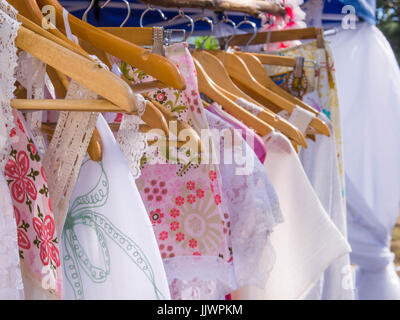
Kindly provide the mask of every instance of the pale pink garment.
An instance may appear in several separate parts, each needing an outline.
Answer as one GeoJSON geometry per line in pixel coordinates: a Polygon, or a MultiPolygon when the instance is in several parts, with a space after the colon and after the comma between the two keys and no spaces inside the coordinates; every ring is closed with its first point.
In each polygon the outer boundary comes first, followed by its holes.
{"type": "Polygon", "coordinates": [[[220,117],[224,120],[230,124],[236,129],[241,130],[243,138],[253,150],[256,154],[259,160],[264,163],[267,154],[267,150],[263,141],[262,138],[258,136],[255,132],[246,126],[241,122],[237,120],[228,114],[223,110],[221,108],[217,103],[213,103],[206,109],[220,117]],[[250,142],[249,140],[250,137],[250,142]]]}
{"type": "Polygon", "coordinates": [[[60,264],[60,257],[58,245],[58,238],[55,226],[53,212],[51,206],[49,192],[40,156],[20,112],[13,110],[14,120],[14,126],[11,130],[10,136],[11,140],[11,150],[9,159],[6,165],[4,174],[8,183],[13,202],[18,234],[18,241],[23,279],[26,299],[40,299],[50,297],[56,297],[61,298],[62,286],[62,278],[60,264]]]}
{"type": "MultiPolygon", "coordinates": [[[[172,299],[222,299],[235,287],[232,264],[232,257],[229,228],[225,228],[231,220],[222,198],[220,173],[217,165],[192,163],[187,159],[182,159],[183,164],[169,163],[165,158],[163,164],[150,164],[155,153],[154,147],[150,147],[143,160],[141,175],[136,182],[154,228],[170,285],[172,299]]],[[[198,90],[196,70],[186,43],[180,43],[166,48],[166,55],[177,67],[186,80],[186,90],[160,89],[149,93],[149,95],[170,110],[182,120],[188,123],[200,133],[200,129],[207,129],[208,125],[203,111],[203,107],[198,90]]],[[[146,82],[154,79],[122,62],[119,66],[125,77],[136,82],[146,82]]]]}

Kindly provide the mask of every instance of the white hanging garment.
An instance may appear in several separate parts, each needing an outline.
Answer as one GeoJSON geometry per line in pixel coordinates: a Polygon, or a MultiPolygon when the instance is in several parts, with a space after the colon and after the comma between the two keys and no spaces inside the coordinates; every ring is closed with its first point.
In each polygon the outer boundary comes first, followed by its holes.
{"type": "Polygon", "coordinates": [[[360,267],[356,272],[356,294],[358,299],[400,299],[400,284],[393,265],[394,254],[390,252],[391,234],[398,217],[400,199],[400,71],[390,45],[381,32],[374,26],[365,23],[357,26],[357,29],[340,32],[330,38],[336,67],[339,98],[342,114],[346,185],[348,228],[349,241],[352,247],[351,262],[360,267]]]}
{"type": "Polygon", "coordinates": [[[160,253],[148,215],[127,164],[112,133],[103,117],[100,115],[97,122],[97,127],[103,143],[103,162],[95,162],[86,157],[81,169],[71,197],[70,205],[61,239],[64,275],[64,299],[170,299],[168,284],[160,253]]]}
{"type": "Polygon", "coordinates": [[[271,241],[276,253],[276,261],[264,291],[254,287],[248,287],[242,290],[235,298],[248,299],[300,299],[304,298],[320,278],[325,269],[335,260],[341,256],[347,254],[350,250],[348,243],[326,213],[312,187],[303,169],[295,150],[287,138],[281,134],[273,132],[266,137],[267,156],[264,166],[278,196],[284,222],[276,227],[271,235],[271,241]]]}
{"type": "Polygon", "coordinates": [[[253,151],[243,138],[240,130],[236,130],[223,119],[205,109],[205,113],[209,124],[217,151],[220,155],[219,160],[219,168],[221,173],[223,188],[223,195],[226,200],[231,219],[227,224],[224,231],[229,232],[232,236],[233,261],[236,280],[238,288],[250,285],[264,288],[269,274],[266,270],[272,270],[275,260],[275,252],[271,244],[270,235],[277,224],[282,223],[283,219],[277,196],[261,162],[253,151]]]}
{"type": "MultiPolygon", "coordinates": [[[[299,155],[304,169],[321,203],[331,219],[345,238],[347,239],[346,209],[342,200],[342,190],[340,182],[337,154],[334,136],[316,135],[316,142],[311,141],[308,145],[307,149],[302,148],[299,155]]],[[[352,278],[351,268],[349,255],[347,254],[335,260],[324,273],[323,277],[306,298],[310,299],[337,300],[350,300],[354,299],[354,282],[352,278]]],[[[319,116],[329,127],[332,133],[333,128],[328,118],[321,113],[319,116]]]]}

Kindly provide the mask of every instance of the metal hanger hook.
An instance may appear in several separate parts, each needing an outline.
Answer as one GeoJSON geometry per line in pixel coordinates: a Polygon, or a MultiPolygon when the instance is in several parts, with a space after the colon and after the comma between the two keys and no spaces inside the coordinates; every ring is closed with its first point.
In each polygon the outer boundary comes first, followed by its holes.
{"type": "Polygon", "coordinates": [[[82,17],[82,20],[85,22],[87,22],[87,16],[90,11],[93,7],[95,3],[95,0],[91,0],[91,2],[89,6],[85,11],[82,17]]]}
{"type": "MultiPolygon", "coordinates": [[[[197,18],[193,21],[195,22],[199,21],[203,21],[208,23],[210,27],[210,32],[208,36],[203,40],[201,47],[202,50],[204,50],[205,44],[208,39],[214,34],[214,23],[212,19],[209,17],[204,16],[197,18]]],[[[203,9],[203,13],[204,15],[204,11],[203,9]]]]}
{"type": "Polygon", "coordinates": [[[158,8],[154,8],[150,5],[147,5],[147,9],[141,14],[140,21],[140,27],[144,27],[143,24],[143,20],[145,15],[150,11],[157,11],[160,15],[163,20],[165,21],[168,19],[165,16],[165,15],[162,10],[158,8]]]}
{"type": "MultiPolygon", "coordinates": [[[[121,0],[126,4],[128,12],[127,16],[120,26],[121,27],[122,27],[126,24],[129,19],[131,15],[131,8],[129,2],[126,0],[121,0]]],[[[112,0],[107,0],[101,7],[101,9],[105,8],[109,3],[112,0]]]]}
{"type": "Polygon", "coordinates": [[[256,36],[257,34],[257,27],[256,23],[253,22],[248,20],[246,15],[244,19],[244,20],[239,23],[236,27],[236,30],[241,26],[245,24],[248,24],[252,26],[253,30],[253,35],[246,44],[245,47],[245,51],[248,51],[248,47],[249,45],[256,36]]]}
{"type": "Polygon", "coordinates": [[[188,36],[185,35],[185,40],[191,37],[194,31],[194,22],[192,18],[184,13],[184,11],[180,8],[179,7],[178,15],[174,16],[170,21],[168,21],[167,25],[171,24],[172,22],[181,17],[184,18],[186,18],[189,22],[191,26],[191,30],[188,36]]]}
{"type": "Polygon", "coordinates": [[[235,22],[233,20],[229,19],[229,17],[224,13],[223,19],[221,21],[224,23],[231,24],[233,28],[233,33],[227,40],[225,44],[225,48],[223,49],[227,50],[229,46],[229,43],[233,38],[236,34],[237,27],[235,22]]]}

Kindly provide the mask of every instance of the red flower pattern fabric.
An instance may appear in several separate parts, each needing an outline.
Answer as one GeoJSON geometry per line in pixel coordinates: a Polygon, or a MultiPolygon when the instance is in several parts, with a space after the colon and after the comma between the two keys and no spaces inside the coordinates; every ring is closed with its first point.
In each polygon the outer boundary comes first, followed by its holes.
{"type": "Polygon", "coordinates": [[[43,168],[41,164],[41,159],[33,140],[25,126],[23,117],[20,112],[14,110],[14,127],[11,131],[11,150],[4,174],[8,184],[14,205],[14,213],[17,225],[18,243],[24,286],[26,287],[35,286],[27,291],[34,296],[25,295],[27,299],[52,295],[61,299],[62,287],[62,277],[60,265],[60,257],[57,234],[54,221],[49,192],[43,168]]]}
{"type": "Polygon", "coordinates": [[[37,190],[33,180],[32,181],[32,176],[28,176],[29,172],[29,168],[30,162],[27,153],[21,149],[15,156],[10,158],[6,165],[5,169],[5,173],[8,178],[12,179],[12,182],[10,184],[10,189],[12,196],[17,202],[21,203],[25,202],[25,199],[29,199],[36,200],[37,196],[37,190]]]}

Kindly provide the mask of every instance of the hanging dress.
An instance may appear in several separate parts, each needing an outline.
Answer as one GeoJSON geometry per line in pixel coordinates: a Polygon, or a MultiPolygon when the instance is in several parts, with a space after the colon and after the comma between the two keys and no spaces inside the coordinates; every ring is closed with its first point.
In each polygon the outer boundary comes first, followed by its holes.
{"type": "Polygon", "coordinates": [[[212,136],[216,146],[219,146],[220,155],[219,164],[222,180],[224,197],[231,214],[231,221],[224,227],[232,236],[232,248],[234,255],[233,261],[237,286],[239,288],[252,285],[263,289],[266,285],[269,274],[268,270],[272,270],[275,262],[275,251],[271,243],[270,236],[276,226],[283,221],[278,198],[262,164],[257,157],[255,153],[242,137],[242,127],[236,129],[222,118],[211,112],[208,107],[205,111],[210,128],[218,132],[213,131],[212,136]]]}
{"type": "Polygon", "coordinates": [[[95,162],[86,157],[80,170],[78,178],[73,190],[61,240],[62,246],[63,269],[65,277],[64,294],[64,299],[170,299],[168,284],[158,247],[150,221],[143,203],[127,164],[106,121],[100,114],[96,125],[103,143],[103,158],[101,162],[95,162]]]}
{"type": "MultiPolygon", "coordinates": [[[[232,251],[229,236],[224,230],[224,225],[230,221],[230,216],[224,201],[221,188],[221,179],[217,164],[198,163],[198,155],[187,155],[183,147],[167,160],[162,148],[150,147],[142,160],[142,172],[136,182],[152,223],[166,271],[173,299],[223,299],[235,286],[232,262],[232,251]]],[[[198,90],[195,66],[186,43],[179,43],[166,48],[166,55],[177,67],[186,80],[186,90],[161,89],[152,91],[148,95],[171,111],[181,120],[192,126],[200,135],[201,129],[208,129],[207,120],[203,112],[203,107],[198,90]]],[[[125,77],[136,83],[151,81],[151,77],[121,61],[119,66],[125,77]]]]}
{"type": "Polygon", "coordinates": [[[15,41],[19,24],[15,19],[16,11],[3,0],[0,0],[0,7],[0,83],[0,300],[16,300],[24,298],[23,284],[21,275],[19,254],[18,241],[20,234],[17,229],[12,201],[9,189],[4,174],[4,170],[8,157],[11,145],[10,137],[10,133],[13,123],[13,119],[10,101],[14,97],[15,81],[14,71],[17,64],[17,49],[15,45],[15,41]]]}

